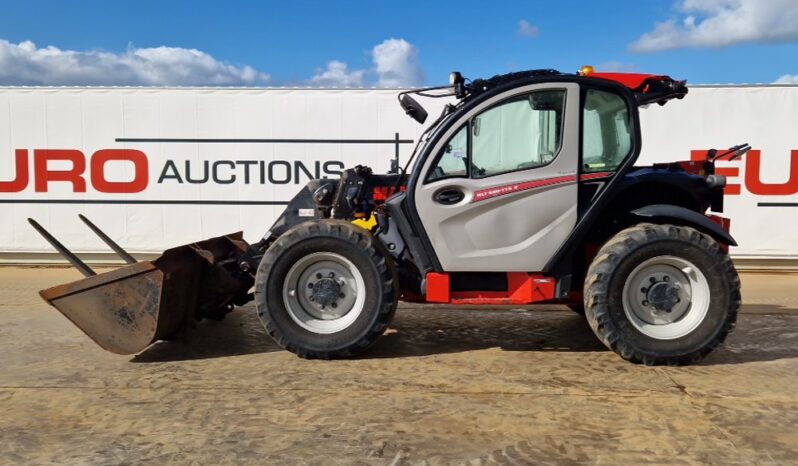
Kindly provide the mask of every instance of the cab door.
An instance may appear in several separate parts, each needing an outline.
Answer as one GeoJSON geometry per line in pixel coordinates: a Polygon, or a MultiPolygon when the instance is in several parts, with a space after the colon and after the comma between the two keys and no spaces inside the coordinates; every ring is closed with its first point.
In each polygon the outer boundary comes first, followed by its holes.
{"type": "Polygon", "coordinates": [[[420,177],[413,194],[417,212],[444,271],[539,271],[570,234],[577,220],[577,186],[580,134],[580,91],[577,83],[547,83],[521,87],[493,97],[465,114],[440,137],[421,167],[420,177]]]}

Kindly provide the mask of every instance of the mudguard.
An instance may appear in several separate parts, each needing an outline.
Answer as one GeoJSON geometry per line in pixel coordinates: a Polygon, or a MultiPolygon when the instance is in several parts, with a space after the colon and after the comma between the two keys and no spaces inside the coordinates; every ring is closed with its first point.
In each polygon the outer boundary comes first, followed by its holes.
{"type": "Polygon", "coordinates": [[[719,225],[706,216],[692,210],[679,206],[667,204],[654,204],[637,209],[631,212],[632,215],[646,221],[652,221],[657,223],[666,222],[672,222],[689,225],[710,236],[720,243],[732,246],[737,246],[737,243],[730,234],[719,225]]]}

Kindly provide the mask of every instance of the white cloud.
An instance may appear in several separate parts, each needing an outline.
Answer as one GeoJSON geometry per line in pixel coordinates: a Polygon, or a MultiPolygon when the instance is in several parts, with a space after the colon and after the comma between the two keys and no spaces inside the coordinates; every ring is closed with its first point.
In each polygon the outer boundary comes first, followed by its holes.
{"type": "Polygon", "coordinates": [[[317,70],[316,74],[308,82],[314,86],[329,87],[358,87],[363,86],[365,70],[349,70],[347,64],[340,61],[334,60],[329,62],[326,69],[317,70]]]}
{"type": "Polygon", "coordinates": [[[128,85],[211,86],[243,86],[262,85],[270,82],[270,76],[249,66],[237,66],[222,62],[199,50],[163,46],[152,48],[130,48],[122,53],[99,51],[82,51],[64,50],[51,46],[40,48],[29,40],[16,44],[0,39],[0,85],[128,85]]]}
{"type": "Polygon", "coordinates": [[[630,49],[635,52],[653,52],[670,49],[692,47],[724,47],[744,43],[768,43],[798,41],[798,2],[794,0],[681,0],[676,6],[678,18],[657,23],[653,30],[644,34],[635,42],[630,45],[630,49]]]}
{"type": "Polygon", "coordinates": [[[521,37],[527,37],[531,38],[536,37],[540,34],[540,30],[538,27],[531,24],[526,20],[521,19],[518,24],[518,28],[515,34],[521,37]]]}
{"type": "Polygon", "coordinates": [[[377,85],[385,87],[403,87],[420,85],[424,80],[424,75],[419,61],[418,50],[411,44],[403,39],[395,39],[391,38],[384,41],[372,49],[372,57],[378,77],[377,85]]]}
{"type": "Polygon", "coordinates": [[[373,47],[370,53],[373,64],[372,68],[350,70],[347,63],[337,60],[333,60],[328,63],[327,68],[318,70],[308,83],[315,86],[352,87],[367,85],[374,85],[382,87],[408,87],[420,85],[424,80],[424,75],[419,60],[418,49],[405,40],[390,38],[373,47]]]}
{"type": "Polygon", "coordinates": [[[774,84],[798,84],[798,75],[783,75],[775,81],[774,80],[774,84]]]}

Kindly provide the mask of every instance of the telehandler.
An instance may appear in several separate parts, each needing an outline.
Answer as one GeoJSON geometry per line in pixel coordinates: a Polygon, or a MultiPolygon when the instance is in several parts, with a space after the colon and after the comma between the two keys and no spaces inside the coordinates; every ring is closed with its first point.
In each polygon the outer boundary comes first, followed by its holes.
{"type": "Polygon", "coordinates": [[[713,213],[722,213],[725,178],[714,173],[716,159],[742,156],[750,147],[746,143],[722,152],[710,150],[705,160],[635,166],[642,147],[638,108],[682,98],[689,92],[684,82],[659,75],[596,72],[586,66],[573,75],[546,69],[518,72],[470,81],[453,72],[448,86],[409,90],[397,95],[406,114],[423,124],[428,114],[413,96],[450,99],[439,116],[423,133],[406,165],[379,175],[364,165],[345,170],[339,180],[312,180],[297,194],[261,241],[250,245],[237,233],[167,250],[156,260],[138,262],[85,217],[80,218],[129,264],[99,276],[33,220],[32,225],[87,278],[41,291],[41,296],[107,350],[123,354],[138,353],[157,340],[170,339],[203,318],[220,319],[236,307],[254,300],[259,318],[274,342],[304,358],[346,358],[365,352],[389,326],[399,301],[493,306],[559,302],[583,314],[599,340],[626,360],[647,364],[686,364],[698,361],[722,343],[734,326],[741,303],[740,282],[727,250],[736,243],[729,233],[730,221],[713,213]]]}

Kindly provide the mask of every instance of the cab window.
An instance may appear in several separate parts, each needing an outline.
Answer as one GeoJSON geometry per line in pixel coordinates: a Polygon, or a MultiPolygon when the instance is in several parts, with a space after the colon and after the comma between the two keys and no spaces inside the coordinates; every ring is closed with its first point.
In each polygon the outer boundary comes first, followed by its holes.
{"type": "Polygon", "coordinates": [[[438,160],[434,168],[427,177],[427,181],[434,181],[447,178],[458,177],[468,177],[468,148],[467,144],[468,136],[468,124],[465,124],[451,137],[438,156],[438,160]]]}
{"type": "Polygon", "coordinates": [[[427,178],[427,182],[453,177],[483,178],[509,172],[536,168],[550,163],[556,156],[561,146],[564,107],[566,94],[565,90],[538,91],[508,100],[477,115],[459,129],[444,146],[427,178]]]}
{"type": "Polygon", "coordinates": [[[474,118],[472,122],[472,178],[482,178],[509,172],[534,168],[548,164],[555,158],[560,148],[565,94],[564,90],[536,92],[504,103],[488,110],[474,118]]]}
{"type": "Polygon", "coordinates": [[[616,94],[604,91],[589,89],[586,93],[583,112],[583,137],[582,148],[583,172],[615,171],[630,154],[632,147],[632,139],[629,113],[626,102],[622,97],[616,94]]]}

